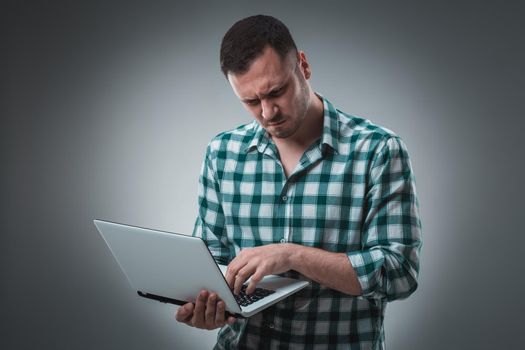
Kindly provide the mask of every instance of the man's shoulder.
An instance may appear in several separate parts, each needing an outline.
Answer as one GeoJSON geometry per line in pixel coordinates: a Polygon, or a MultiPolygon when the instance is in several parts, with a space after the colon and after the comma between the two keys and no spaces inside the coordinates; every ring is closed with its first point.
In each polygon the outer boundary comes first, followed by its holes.
{"type": "Polygon", "coordinates": [[[237,154],[245,150],[255,137],[257,130],[257,126],[256,122],[251,122],[239,126],[233,129],[221,132],[212,138],[208,146],[208,153],[216,156],[218,152],[235,153],[237,154]]]}
{"type": "Polygon", "coordinates": [[[352,115],[344,112],[337,109],[337,117],[338,123],[339,139],[342,144],[347,145],[353,150],[358,149],[362,150],[366,149],[370,151],[377,150],[387,143],[393,140],[400,140],[400,137],[393,131],[383,126],[377,124],[368,119],[352,115]]]}

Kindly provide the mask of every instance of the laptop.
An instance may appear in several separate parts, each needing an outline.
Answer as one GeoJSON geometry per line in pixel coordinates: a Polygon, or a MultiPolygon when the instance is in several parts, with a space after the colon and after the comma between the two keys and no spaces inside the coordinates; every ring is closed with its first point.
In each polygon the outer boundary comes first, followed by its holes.
{"type": "Polygon", "coordinates": [[[142,297],[176,305],[182,305],[188,302],[195,302],[195,298],[202,289],[215,292],[225,303],[227,312],[237,317],[249,317],[263,310],[307,286],[310,282],[274,275],[265,276],[257,285],[255,292],[249,295],[241,292],[238,296],[234,295],[227,283],[225,278],[226,266],[217,264],[202,238],[99,220],[94,220],[94,223],[133,289],[142,297]]]}

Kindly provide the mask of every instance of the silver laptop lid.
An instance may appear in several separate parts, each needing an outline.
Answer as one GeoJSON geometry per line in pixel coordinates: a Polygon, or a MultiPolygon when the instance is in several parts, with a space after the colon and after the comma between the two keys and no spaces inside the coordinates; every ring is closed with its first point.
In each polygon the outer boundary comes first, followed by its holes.
{"type": "Polygon", "coordinates": [[[195,292],[203,289],[216,292],[225,303],[227,310],[233,313],[240,313],[241,309],[237,303],[216,263],[205,244],[200,238],[137,227],[99,220],[93,220],[96,226],[131,285],[137,291],[187,301],[194,301],[197,294],[195,292]]]}

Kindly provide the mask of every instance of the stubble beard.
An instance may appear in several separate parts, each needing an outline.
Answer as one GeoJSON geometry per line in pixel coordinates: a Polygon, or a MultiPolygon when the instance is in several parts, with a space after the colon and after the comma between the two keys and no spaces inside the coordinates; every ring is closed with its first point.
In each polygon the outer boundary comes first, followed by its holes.
{"type": "MultiPolygon", "coordinates": [[[[308,85],[305,78],[302,76],[300,71],[296,70],[294,73],[299,81],[301,94],[300,99],[299,111],[300,117],[295,120],[295,125],[290,129],[280,130],[282,131],[277,130],[272,133],[272,137],[281,138],[287,138],[295,134],[301,127],[307,116],[309,107],[310,99],[310,95],[308,85]]],[[[276,121],[286,119],[279,115],[280,116],[273,119],[276,121]]]]}

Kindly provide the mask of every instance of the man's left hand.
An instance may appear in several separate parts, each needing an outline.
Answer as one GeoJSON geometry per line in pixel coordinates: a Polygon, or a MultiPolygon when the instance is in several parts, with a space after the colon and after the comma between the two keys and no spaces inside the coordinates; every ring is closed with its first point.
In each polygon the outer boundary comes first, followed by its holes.
{"type": "Polygon", "coordinates": [[[238,295],[246,279],[251,278],[245,293],[250,294],[255,290],[256,284],[260,282],[264,276],[272,274],[279,274],[287,271],[291,269],[290,257],[291,256],[293,244],[279,243],[256,247],[243,249],[230,263],[227,268],[226,279],[230,287],[234,289],[234,294],[238,295]]]}

